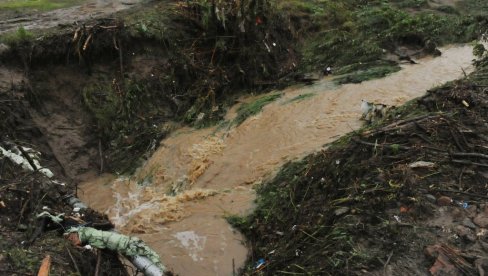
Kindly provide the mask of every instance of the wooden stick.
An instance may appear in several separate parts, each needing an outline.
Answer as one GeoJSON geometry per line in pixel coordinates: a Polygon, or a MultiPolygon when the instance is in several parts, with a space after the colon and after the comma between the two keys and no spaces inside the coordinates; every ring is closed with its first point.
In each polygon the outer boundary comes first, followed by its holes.
{"type": "Polygon", "coordinates": [[[469,165],[473,165],[483,167],[488,167],[488,164],[478,163],[465,160],[457,160],[453,159],[452,161],[451,159],[451,162],[456,163],[469,165]]]}
{"type": "Polygon", "coordinates": [[[488,155],[479,153],[469,153],[457,152],[453,152],[455,153],[451,153],[451,155],[461,157],[477,157],[481,158],[488,159],[488,155]]]}
{"type": "Polygon", "coordinates": [[[17,147],[24,157],[29,163],[34,171],[37,171],[38,169],[37,167],[30,156],[25,151],[22,146],[17,145],[17,147]]]}
{"type": "Polygon", "coordinates": [[[97,250],[97,259],[96,268],[94,276],[99,276],[100,267],[101,261],[101,250],[99,250],[101,249],[97,250]]]}
{"type": "Polygon", "coordinates": [[[104,166],[103,154],[102,150],[102,146],[101,139],[99,139],[98,147],[99,151],[100,161],[100,174],[104,173],[103,172],[104,166]]]}
{"type": "Polygon", "coordinates": [[[66,249],[71,259],[76,270],[79,275],[82,275],[76,262],[74,258],[69,249],[65,246],[66,249]]]}

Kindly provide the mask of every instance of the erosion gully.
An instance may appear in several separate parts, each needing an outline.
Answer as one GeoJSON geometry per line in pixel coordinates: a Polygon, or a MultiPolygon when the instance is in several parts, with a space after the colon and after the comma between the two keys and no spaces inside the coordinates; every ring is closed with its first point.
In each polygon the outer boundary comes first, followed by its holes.
{"type": "MultiPolygon", "coordinates": [[[[180,275],[232,275],[233,267],[237,269],[244,264],[248,251],[243,237],[227,223],[225,217],[232,214],[243,215],[252,211],[255,197],[254,186],[273,176],[285,162],[303,157],[322,148],[328,143],[351,131],[359,129],[363,123],[359,120],[361,100],[399,106],[412,99],[421,96],[430,88],[458,78],[471,71],[472,49],[468,46],[453,46],[442,49],[442,56],[435,58],[428,57],[418,60],[418,64],[403,66],[402,70],[384,78],[361,83],[335,86],[330,78],[325,78],[312,85],[291,87],[285,90],[270,92],[283,94],[281,98],[266,106],[260,114],[250,118],[237,127],[224,124],[214,128],[200,129],[182,128],[160,143],[159,148],[150,159],[131,176],[123,177],[104,175],[80,185],[79,196],[94,209],[107,213],[120,232],[139,236],[161,255],[163,263],[180,275]],[[297,101],[290,101],[300,95],[310,95],[297,101]]],[[[238,104],[230,109],[226,119],[231,121],[242,102],[251,102],[257,98],[251,96],[240,100],[238,104]]]]}

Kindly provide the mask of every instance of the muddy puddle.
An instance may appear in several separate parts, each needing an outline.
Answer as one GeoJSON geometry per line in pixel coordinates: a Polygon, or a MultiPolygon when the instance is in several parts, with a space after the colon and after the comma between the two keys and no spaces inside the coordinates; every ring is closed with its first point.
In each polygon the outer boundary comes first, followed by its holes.
{"type": "MultiPolygon", "coordinates": [[[[232,275],[233,267],[237,269],[244,263],[247,252],[242,236],[228,225],[224,217],[233,214],[246,214],[252,210],[254,196],[253,185],[273,176],[279,167],[285,163],[321,149],[324,145],[351,131],[361,127],[360,114],[361,100],[398,106],[425,93],[430,88],[461,77],[464,71],[471,72],[470,64],[473,58],[471,48],[466,46],[442,48],[443,55],[438,58],[423,58],[415,65],[405,65],[402,70],[385,78],[357,84],[335,86],[330,79],[324,79],[311,86],[298,86],[272,93],[283,93],[282,97],[265,107],[262,113],[247,120],[238,127],[229,127],[224,124],[215,128],[199,130],[184,128],[174,132],[172,136],[162,141],[158,150],[133,176],[123,178],[107,175],[85,183],[80,186],[79,196],[92,207],[107,214],[121,232],[134,234],[142,238],[161,255],[162,261],[180,275],[232,275]]],[[[228,120],[232,119],[238,105],[229,111],[228,120]]],[[[247,97],[240,102],[254,101],[256,97],[247,97]]]]}

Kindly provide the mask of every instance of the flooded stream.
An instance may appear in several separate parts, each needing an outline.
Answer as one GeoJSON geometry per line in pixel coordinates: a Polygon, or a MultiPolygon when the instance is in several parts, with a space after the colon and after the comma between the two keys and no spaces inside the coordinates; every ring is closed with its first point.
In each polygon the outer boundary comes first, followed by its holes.
{"type": "MultiPolygon", "coordinates": [[[[158,150],[133,176],[122,178],[106,175],[81,185],[79,196],[94,209],[107,213],[120,232],[139,236],[161,255],[163,263],[180,275],[232,275],[233,262],[237,270],[244,263],[247,253],[243,237],[228,225],[224,217],[231,214],[246,214],[252,210],[255,196],[253,185],[261,182],[274,175],[279,167],[289,160],[294,160],[321,149],[324,145],[351,131],[361,127],[360,114],[361,100],[398,106],[425,93],[430,88],[461,77],[463,72],[471,72],[472,50],[467,46],[442,48],[443,56],[436,58],[423,58],[415,65],[405,65],[402,70],[385,78],[361,83],[335,86],[330,79],[324,79],[311,86],[298,86],[271,93],[283,93],[282,97],[265,107],[262,113],[247,120],[238,127],[218,127],[200,130],[185,128],[176,131],[168,138],[162,141],[158,150]],[[293,100],[301,95],[308,95],[300,100],[293,100]]],[[[231,120],[239,104],[230,110],[227,119],[231,120]]],[[[249,102],[256,98],[248,97],[240,102],[249,102]]]]}

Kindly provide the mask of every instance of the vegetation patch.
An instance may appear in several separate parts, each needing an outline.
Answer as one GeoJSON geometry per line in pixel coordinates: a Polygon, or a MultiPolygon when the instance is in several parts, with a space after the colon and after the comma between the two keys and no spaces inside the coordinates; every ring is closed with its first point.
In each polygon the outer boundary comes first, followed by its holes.
{"type": "Polygon", "coordinates": [[[337,84],[356,83],[361,83],[361,82],[373,79],[381,78],[398,71],[401,69],[399,65],[395,64],[396,65],[388,65],[373,67],[362,70],[355,71],[351,73],[336,77],[334,80],[337,84]]]}
{"type": "Polygon", "coordinates": [[[237,115],[233,122],[235,125],[239,125],[243,122],[248,118],[259,113],[263,108],[263,107],[281,97],[282,95],[281,93],[277,93],[275,94],[265,95],[250,103],[245,103],[240,106],[237,112],[237,115]]]}
{"type": "Polygon", "coordinates": [[[11,47],[18,47],[31,41],[34,37],[33,33],[27,30],[23,27],[19,27],[16,31],[6,33],[1,35],[0,38],[0,42],[8,45],[11,47]]]}
{"type": "MultiPolygon", "coordinates": [[[[461,252],[469,252],[478,245],[468,241],[453,240],[451,234],[441,234],[430,223],[441,215],[435,199],[447,196],[454,204],[445,208],[454,214],[460,211],[458,205],[466,203],[476,212],[484,212],[484,201],[480,203],[480,193],[486,198],[485,181],[476,176],[484,174],[486,164],[484,148],[481,155],[468,153],[484,143],[488,129],[483,119],[486,114],[486,93],[480,93],[486,83],[486,58],[478,64],[478,71],[464,80],[450,83],[431,91],[425,96],[409,103],[408,107],[400,109],[374,128],[363,129],[333,144],[327,149],[298,161],[285,165],[275,179],[259,187],[256,211],[249,217],[228,219],[247,236],[253,252],[244,273],[263,275],[286,275],[293,274],[316,275],[329,275],[383,272],[386,266],[394,274],[402,273],[421,274],[428,270],[435,261],[424,256],[424,249],[431,244],[444,243],[461,252]],[[462,166],[467,166],[475,172],[469,175],[459,174],[467,168],[462,166]],[[462,132],[468,128],[472,136],[462,132]],[[257,266],[258,259],[263,265],[257,266]]],[[[468,259],[459,271],[476,271],[476,262],[468,259]]],[[[443,226],[449,229],[459,227],[454,223],[443,226]]],[[[434,265],[431,269],[440,269],[434,265]]]]}
{"type": "Polygon", "coordinates": [[[82,2],[82,0],[8,0],[0,2],[0,11],[3,9],[25,10],[26,9],[35,10],[46,11],[63,8],[71,6],[78,4],[82,2]]]}
{"type": "Polygon", "coordinates": [[[317,94],[315,93],[305,93],[297,96],[284,102],[283,104],[288,104],[294,102],[299,102],[310,98],[315,96],[317,94]]]}

